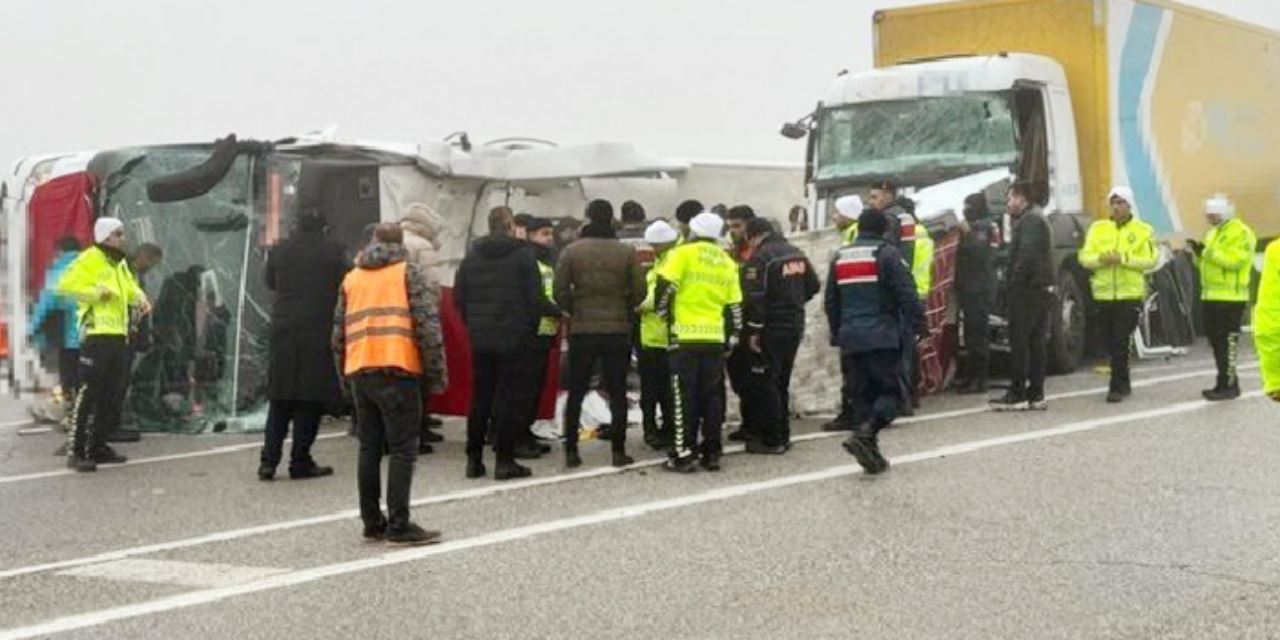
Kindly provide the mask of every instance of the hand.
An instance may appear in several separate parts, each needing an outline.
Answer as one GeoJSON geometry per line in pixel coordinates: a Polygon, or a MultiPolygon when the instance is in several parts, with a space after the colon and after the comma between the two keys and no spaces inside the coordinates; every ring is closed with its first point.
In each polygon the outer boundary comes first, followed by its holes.
{"type": "Polygon", "coordinates": [[[1270,399],[1277,402],[1280,402],[1280,389],[1272,391],[1267,394],[1270,399]]]}
{"type": "Polygon", "coordinates": [[[152,305],[148,299],[144,297],[141,300],[138,306],[139,312],[143,315],[149,315],[153,309],[152,305]]]}
{"type": "Polygon", "coordinates": [[[927,327],[920,327],[916,333],[916,341],[919,342],[929,339],[931,337],[931,333],[927,327]]]}
{"type": "Polygon", "coordinates": [[[731,352],[736,349],[739,343],[739,337],[736,335],[729,335],[726,345],[726,351],[731,352]]]}
{"type": "Polygon", "coordinates": [[[752,334],[748,339],[748,347],[755,353],[762,353],[762,342],[760,334],[752,334]]]}

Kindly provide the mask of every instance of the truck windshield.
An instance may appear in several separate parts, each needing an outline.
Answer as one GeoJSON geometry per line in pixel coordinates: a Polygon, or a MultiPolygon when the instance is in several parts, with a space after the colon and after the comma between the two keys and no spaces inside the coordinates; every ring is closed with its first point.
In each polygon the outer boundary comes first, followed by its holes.
{"type": "Polygon", "coordinates": [[[990,167],[1013,164],[1018,158],[1014,123],[1007,95],[1000,93],[981,93],[953,96],[864,103],[824,110],[819,128],[817,179],[822,180],[848,179],[863,176],[897,176],[923,171],[934,171],[965,167],[990,167]]]}

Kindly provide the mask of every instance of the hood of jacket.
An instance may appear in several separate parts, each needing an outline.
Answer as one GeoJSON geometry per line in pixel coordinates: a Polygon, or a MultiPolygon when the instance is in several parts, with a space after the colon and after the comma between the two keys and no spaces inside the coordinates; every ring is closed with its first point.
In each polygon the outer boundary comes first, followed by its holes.
{"type": "Polygon", "coordinates": [[[418,236],[430,242],[435,248],[439,250],[439,242],[438,237],[444,221],[442,217],[428,206],[420,203],[415,203],[408,208],[400,222],[402,229],[407,232],[418,236]]]}
{"type": "Polygon", "coordinates": [[[472,251],[488,259],[496,259],[504,257],[516,251],[527,248],[530,244],[507,235],[491,235],[475,240],[472,245],[472,251]]]}
{"type": "Polygon", "coordinates": [[[365,269],[379,269],[396,263],[406,261],[407,253],[402,244],[386,244],[375,241],[366,247],[361,253],[357,261],[357,267],[365,269]]]}

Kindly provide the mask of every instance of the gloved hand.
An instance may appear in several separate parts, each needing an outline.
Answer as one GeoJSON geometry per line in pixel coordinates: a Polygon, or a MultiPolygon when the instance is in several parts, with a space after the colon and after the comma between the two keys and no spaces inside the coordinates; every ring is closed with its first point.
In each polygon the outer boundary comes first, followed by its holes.
{"type": "Polygon", "coordinates": [[[1203,253],[1204,246],[1203,244],[1195,240],[1188,239],[1186,243],[1187,248],[1193,252],[1195,256],[1199,256],[1203,253]]]}
{"type": "Polygon", "coordinates": [[[926,324],[921,326],[917,327],[916,334],[917,343],[918,342],[929,339],[932,336],[926,324]]]}
{"type": "Polygon", "coordinates": [[[726,344],[726,352],[730,352],[734,351],[737,347],[739,343],[739,336],[736,334],[729,334],[726,344]]]}

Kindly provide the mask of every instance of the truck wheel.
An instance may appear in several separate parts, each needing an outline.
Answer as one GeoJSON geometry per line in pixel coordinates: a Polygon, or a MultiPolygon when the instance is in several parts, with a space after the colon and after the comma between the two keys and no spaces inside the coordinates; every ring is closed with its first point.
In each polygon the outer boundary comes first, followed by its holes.
{"type": "Polygon", "coordinates": [[[1064,269],[1058,280],[1058,298],[1054,306],[1051,321],[1051,331],[1048,349],[1048,370],[1050,374],[1059,375],[1073,372],[1083,360],[1086,343],[1086,319],[1087,299],[1079,284],[1071,271],[1064,269]]]}

